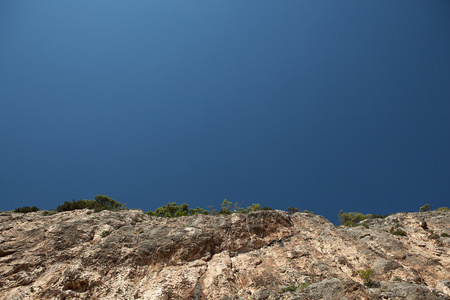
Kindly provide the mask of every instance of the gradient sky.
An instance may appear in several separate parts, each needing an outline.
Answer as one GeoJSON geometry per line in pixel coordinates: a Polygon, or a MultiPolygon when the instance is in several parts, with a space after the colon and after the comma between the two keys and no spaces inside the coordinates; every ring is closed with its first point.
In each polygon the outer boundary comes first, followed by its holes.
{"type": "Polygon", "coordinates": [[[153,1],[77,0],[27,1],[5,0],[0,2],[0,209],[8,210],[27,205],[51,210],[65,201],[88,199],[102,193],[133,208],[152,210],[168,202],[187,203],[192,207],[220,206],[224,198],[248,206],[254,203],[285,210],[290,206],[311,210],[335,222],[339,210],[383,214],[402,211],[416,211],[427,202],[434,207],[450,206],[450,0],[233,1],[153,1]]]}

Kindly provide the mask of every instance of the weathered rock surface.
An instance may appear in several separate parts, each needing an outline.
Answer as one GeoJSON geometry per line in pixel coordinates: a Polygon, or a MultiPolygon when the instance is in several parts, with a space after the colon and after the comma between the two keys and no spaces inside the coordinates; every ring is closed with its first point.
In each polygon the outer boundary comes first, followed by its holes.
{"type": "Polygon", "coordinates": [[[26,214],[0,213],[0,299],[267,299],[450,299],[450,238],[440,237],[442,233],[450,234],[450,212],[402,213],[383,219],[366,220],[362,226],[351,228],[337,227],[320,216],[300,212],[290,216],[281,211],[262,211],[246,215],[236,214],[229,216],[196,216],[173,219],[150,217],[138,210],[104,211],[96,213],[85,209],[45,216],[40,212],[26,214]],[[366,286],[356,271],[374,269],[371,287],[366,286]],[[407,235],[394,235],[395,229],[401,229],[407,235]],[[423,219],[427,222],[427,230],[420,225],[423,219]]]}

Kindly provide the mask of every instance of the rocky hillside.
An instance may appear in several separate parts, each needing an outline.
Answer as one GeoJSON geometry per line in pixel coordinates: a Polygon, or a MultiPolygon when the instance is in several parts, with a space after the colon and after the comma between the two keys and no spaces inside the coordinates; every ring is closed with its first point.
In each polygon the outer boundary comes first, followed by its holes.
{"type": "Polygon", "coordinates": [[[450,299],[450,212],[400,213],[381,219],[366,220],[361,226],[351,228],[335,226],[323,217],[305,213],[288,214],[282,211],[266,211],[226,216],[214,216],[200,215],[175,219],[151,217],[138,210],[107,211],[75,210],[46,216],[42,213],[0,213],[0,299],[269,299],[450,299]]]}

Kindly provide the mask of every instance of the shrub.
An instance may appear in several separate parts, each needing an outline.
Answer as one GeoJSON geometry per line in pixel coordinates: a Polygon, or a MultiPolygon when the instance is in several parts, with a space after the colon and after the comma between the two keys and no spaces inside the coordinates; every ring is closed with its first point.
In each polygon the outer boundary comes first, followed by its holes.
{"type": "Polygon", "coordinates": [[[288,207],[287,210],[288,214],[291,215],[295,213],[300,211],[300,208],[299,208],[292,206],[290,207],[288,207]]]}
{"type": "Polygon", "coordinates": [[[376,219],[374,218],[378,218],[385,219],[388,215],[373,214],[372,217],[372,218],[376,219]]]}
{"type": "Polygon", "coordinates": [[[450,211],[450,208],[446,207],[441,207],[435,210],[440,211],[446,212],[450,211]]]}
{"type": "Polygon", "coordinates": [[[195,209],[189,209],[189,205],[185,203],[181,204],[183,205],[178,206],[176,202],[172,202],[174,203],[167,203],[167,205],[164,205],[156,209],[154,212],[150,211],[146,212],[147,215],[155,216],[160,217],[172,217],[170,218],[185,216],[201,214],[208,215],[209,213],[208,211],[198,207],[195,209]]]}
{"type": "Polygon", "coordinates": [[[280,293],[291,292],[293,292],[297,290],[297,287],[296,287],[292,285],[292,286],[285,287],[280,290],[280,293]]]}
{"type": "Polygon", "coordinates": [[[304,282],[299,285],[298,289],[302,291],[310,285],[312,284],[310,283],[304,282]]]}
{"type": "Polygon", "coordinates": [[[52,209],[53,210],[48,210],[42,211],[42,215],[45,216],[49,216],[57,213],[57,211],[52,209]]]}
{"type": "Polygon", "coordinates": [[[213,209],[215,208],[211,205],[208,206],[209,212],[211,215],[217,215],[218,213],[219,212],[215,209],[213,209]]]}
{"type": "Polygon", "coordinates": [[[402,236],[406,236],[408,234],[405,231],[400,228],[396,228],[396,229],[391,230],[391,234],[396,235],[402,236]]]}
{"type": "Polygon", "coordinates": [[[441,233],[441,237],[450,237],[450,235],[446,233],[441,233]]]}
{"type": "Polygon", "coordinates": [[[364,282],[365,286],[369,287],[373,287],[375,284],[375,283],[372,278],[373,276],[373,270],[370,268],[369,268],[365,270],[358,270],[357,273],[359,276],[364,282]]]}
{"type": "Polygon", "coordinates": [[[419,212],[424,212],[431,211],[431,206],[430,204],[427,204],[423,205],[421,208],[420,206],[419,212]]]}
{"type": "Polygon", "coordinates": [[[222,209],[218,212],[218,214],[223,215],[228,215],[232,213],[231,208],[231,206],[232,202],[228,201],[226,200],[228,199],[224,199],[222,205],[221,204],[222,209]]]}
{"type": "Polygon", "coordinates": [[[37,207],[36,206],[28,207],[30,206],[25,206],[23,207],[17,208],[12,212],[19,213],[24,213],[35,212],[41,210],[37,207]]]}
{"type": "Polygon", "coordinates": [[[436,233],[432,233],[429,237],[431,239],[439,240],[440,238],[441,237],[437,234],[436,233]]]}
{"type": "Polygon", "coordinates": [[[94,209],[97,207],[101,207],[93,200],[89,200],[83,199],[85,200],[77,200],[79,201],[72,200],[72,202],[68,201],[65,201],[64,204],[60,205],[56,207],[57,212],[69,211],[79,209],[94,209]]]}
{"type": "Polygon", "coordinates": [[[338,215],[338,220],[340,224],[344,226],[351,227],[357,226],[360,221],[367,219],[371,219],[373,215],[369,214],[365,215],[359,212],[352,212],[346,213],[341,210],[338,215]]]}
{"type": "Polygon", "coordinates": [[[210,212],[199,207],[194,208],[196,209],[189,209],[189,214],[192,215],[197,215],[199,214],[208,215],[209,213],[210,212]]]}
{"type": "Polygon", "coordinates": [[[225,215],[229,215],[235,212],[238,213],[248,213],[261,210],[273,210],[268,207],[261,208],[259,203],[253,204],[245,209],[241,207],[237,202],[232,209],[232,202],[228,201],[225,198],[222,204],[222,209],[219,211],[215,210],[212,205],[208,206],[209,211],[198,207],[194,209],[189,209],[189,204],[184,203],[178,207],[177,202],[169,203],[158,208],[154,211],[147,211],[146,214],[151,216],[164,217],[171,217],[171,218],[183,216],[189,216],[201,214],[208,215],[219,215],[217,214],[225,215]]]}
{"type": "Polygon", "coordinates": [[[270,207],[265,206],[260,209],[262,210],[268,211],[272,211],[274,210],[270,207]]]}
{"type": "Polygon", "coordinates": [[[97,195],[94,197],[96,202],[100,204],[102,206],[107,208],[104,209],[119,209],[123,207],[123,204],[112,199],[105,195],[97,195]]]}
{"type": "Polygon", "coordinates": [[[62,205],[58,206],[56,210],[59,212],[65,211],[69,211],[79,209],[94,209],[95,211],[110,210],[116,210],[122,208],[123,204],[112,199],[107,196],[103,195],[97,195],[94,200],[87,200],[85,199],[76,201],[72,199],[72,202],[66,201],[62,205]]]}
{"type": "Polygon", "coordinates": [[[250,206],[245,209],[240,210],[239,212],[244,213],[244,214],[257,211],[261,210],[260,204],[258,203],[254,204],[253,202],[252,206],[250,206]]]}
{"type": "MultiPolygon", "coordinates": [[[[228,201],[226,200],[228,199],[224,199],[222,204],[221,206],[221,210],[217,213],[220,215],[229,215],[233,213],[243,213],[245,214],[261,210],[260,204],[258,203],[254,203],[250,206],[246,208],[241,207],[241,204],[240,204],[236,202],[232,209],[232,202],[228,201]]],[[[265,209],[269,209],[271,208],[267,208],[265,209]]]]}
{"type": "Polygon", "coordinates": [[[110,232],[108,231],[103,231],[101,236],[103,237],[101,238],[104,238],[110,235],[110,232]]]}

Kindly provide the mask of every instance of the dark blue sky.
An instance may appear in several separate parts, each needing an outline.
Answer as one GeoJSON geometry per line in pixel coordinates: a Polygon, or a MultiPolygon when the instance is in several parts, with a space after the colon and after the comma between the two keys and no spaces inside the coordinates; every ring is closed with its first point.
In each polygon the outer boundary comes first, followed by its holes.
{"type": "Polygon", "coordinates": [[[450,1],[391,1],[327,1],[68,1],[0,1],[0,209],[8,210],[27,205],[49,210],[68,200],[90,199],[99,194],[105,194],[133,208],[152,210],[168,202],[187,203],[194,206],[219,208],[224,198],[248,206],[254,203],[281,209],[293,206],[314,211],[334,221],[339,210],[382,214],[401,211],[417,211],[422,204],[429,203],[435,208],[450,205],[450,1]]]}

